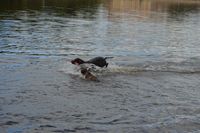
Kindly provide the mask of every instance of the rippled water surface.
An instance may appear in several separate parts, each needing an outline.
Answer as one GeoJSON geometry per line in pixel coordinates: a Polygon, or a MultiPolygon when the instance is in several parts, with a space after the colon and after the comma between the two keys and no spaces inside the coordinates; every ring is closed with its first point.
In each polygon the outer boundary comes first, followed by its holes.
{"type": "Polygon", "coordinates": [[[24,133],[53,132],[57,133],[74,132],[119,132],[158,133],[163,132],[178,133],[191,132],[196,133],[200,132],[200,74],[200,0],[13,0],[1,0],[0,5],[0,131],[8,133],[24,133]],[[86,60],[96,56],[104,56],[115,57],[107,60],[109,64],[108,68],[98,69],[94,73],[101,82],[94,82],[85,80],[75,66],[70,63],[70,60],[78,57],[86,60]]]}

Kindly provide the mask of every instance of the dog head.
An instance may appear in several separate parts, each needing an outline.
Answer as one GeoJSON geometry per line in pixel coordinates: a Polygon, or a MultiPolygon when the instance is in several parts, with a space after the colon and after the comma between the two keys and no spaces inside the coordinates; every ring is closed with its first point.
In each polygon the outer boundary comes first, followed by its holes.
{"type": "Polygon", "coordinates": [[[99,81],[96,76],[94,76],[91,72],[90,74],[89,70],[85,69],[83,69],[82,68],[81,73],[84,77],[85,79],[93,81],[99,81]]]}
{"type": "Polygon", "coordinates": [[[77,59],[71,60],[72,65],[73,64],[78,65],[85,63],[84,62],[82,59],[78,58],[75,58],[77,59]]]}
{"type": "Polygon", "coordinates": [[[81,72],[82,75],[87,75],[85,74],[89,71],[86,69],[82,69],[81,72]]]}

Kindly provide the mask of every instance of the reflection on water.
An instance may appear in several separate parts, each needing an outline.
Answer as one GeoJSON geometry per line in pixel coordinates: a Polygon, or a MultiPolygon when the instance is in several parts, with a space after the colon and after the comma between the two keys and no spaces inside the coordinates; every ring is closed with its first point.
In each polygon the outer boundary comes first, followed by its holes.
{"type": "Polygon", "coordinates": [[[48,8],[57,10],[58,12],[62,11],[69,14],[75,15],[76,11],[80,10],[85,11],[82,9],[87,9],[95,13],[95,9],[96,9],[103,4],[107,9],[110,12],[128,12],[139,11],[143,15],[151,15],[151,11],[158,12],[167,12],[172,15],[180,15],[184,14],[188,12],[197,12],[199,11],[200,1],[196,0],[14,0],[16,1],[10,0],[2,0],[1,3],[0,7],[0,11],[7,11],[14,10],[12,11],[21,10],[39,10],[48,9],[48,8]]]}
{"type": "Polygon", "coordinates": [[[145,12],[147,15],[149,11],[166,12],[171,12],[176,11],[181,12],[185,11],[185,12],[189,11],[190,12],[191,10],[198,11],[198,10],[200,3],[199,1],[195,0],[126,0],[109,0],[107,4],[109,9],[112,11],[119,11],[121,12],[126,11],[130,11],[137,10],[145,12]],[[170,8],[173,7],[175,8],[170,8]]]}
{"type": "Polygon", "coordinates": [[[6,12],[11,11],[15,12],[18,11],[22,11],[37,10],[43,12],[56,13],[62,16],[67,15],[75,16],[79,14],[79,13],[84,14],[84,17],[91,17],[95,15],[96,9],[99,5],[100,4],[99,0],[57,0],[18,0],[12,1],[14,0],[3,0],[2,2],[1,0],[0,11],[1,12],[6,12]]]}
{"type": "Polygon", "coordinates": [[[48,56],[53,55],[58,56],[69,55],[96,56],[101,55],[138,57],[149,60],[162,60],[170,58],[174,59],[181,58],[195,58],[200,56],[199,51],[199,30],[195,27],[199,27],[199,18],[200,1],[196,0],[14,0],[2,0],[0,7],[0,32],[1,38],[0,42],[1,46],[1,53],[6,54],[43,55],[48,56]]]}
{"type": "Polygon", "coordinates": [[[112,0],[108,0],[106,4],[108,9],[110,13],[117,12],[124,12],[131,13],[136,12],[140,15],[144,16],[149,17],[153,16],[153,12],[166,13],[170,16],[167,17],[171,18],[183,20],[187,15],[187,13],[191,13],[192,12],[194,13],[199,11],[200,7],[200,1],[196,0],[154,0],[112,0]]]}
{"type": "Polygon", "coordinates": [[[1,53],[6,54],[40,55],[48,56],[53,55],[57,56],[70,55],[95,56],[101,55],[131,57],[138,57],[149,60],[157,59],[158,60],[162,60],[170,58],[191,58],[200,56],[199,51],[199,30],[195,27],[199,27],[199,15],[200,1],[196,0],[14,0],[2,0],[0,7],[0,35],[1,53]]]}
{"type": "Polygon", "coordinates": [[[64,10],[70,9],[77,10],[82,8],[85,7],[90,8],[88,7],[94,8],[98,5],[100,4],[100,0],[13,0],[2,0],[1,2],[0,9],[3,10],[25,10],[27,9],[38,10],[50,7],[61,8],[64,10]]]}
{"type": "Polygon", "coordinates": [[[170,132],[199,132],[200,126],[199,74],[200,70],[200,0],[1,0],[0,5],[0,126],[0,131],[5,132],[47,132],[58,132],[62,133],[67,132],[120,132],[134,132],[138,133],[143,132],[155,133],[170,132]],[[96,83],[84,80],[79,77],[80,73],[74,70],[74,65],[70,64],[70,59],[78,57],[84,59],[88,59],[95,56],[110,56],[115,58],[108,60],[109,64],[108,68],[102,70],[96,69],[100,82],[96,83]]]}

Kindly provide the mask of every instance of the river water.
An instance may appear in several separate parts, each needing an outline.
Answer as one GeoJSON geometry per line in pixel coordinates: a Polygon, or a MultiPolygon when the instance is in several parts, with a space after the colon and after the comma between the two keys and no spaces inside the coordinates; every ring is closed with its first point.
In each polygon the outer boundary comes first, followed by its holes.
{"type": "Polygon", "coordinates": [[[189,133],[200,133],[200,127],[200,9],[200,1],[196,0],[14,0],[1,0],[0,5],[0,133],[42,133],[46,132],[59,133],[77,132],[78,133],[98,132],[105,133],[130,133],[134,132],[141,133],[189,133]],[[85,80],[75,66],[70,63],[70,60],[78,57],[86,60],[97,56],[110,56],[115,58],[106,60],[109,62],[108,68],[98,69],[94,73],[101,82],[96,82],[85,80]]]}

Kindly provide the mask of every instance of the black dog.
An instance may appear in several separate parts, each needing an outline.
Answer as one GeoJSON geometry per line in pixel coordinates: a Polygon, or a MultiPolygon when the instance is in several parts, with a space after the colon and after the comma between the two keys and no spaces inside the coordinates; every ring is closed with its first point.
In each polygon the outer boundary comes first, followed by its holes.
{"type": "Polygon", "coordinates": [[[79,58],[77,58],[71,61],[72,64],[79,65],[85,63],[90,63],[95,65],[99,67],[107,67],[108,66],[108,62],[107,64],[106,59],[110,58],[114,58],[112,57],[96,57],[94,58],[93,58],[87,61],[85,61],[79,58]]]}

